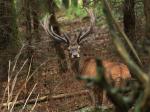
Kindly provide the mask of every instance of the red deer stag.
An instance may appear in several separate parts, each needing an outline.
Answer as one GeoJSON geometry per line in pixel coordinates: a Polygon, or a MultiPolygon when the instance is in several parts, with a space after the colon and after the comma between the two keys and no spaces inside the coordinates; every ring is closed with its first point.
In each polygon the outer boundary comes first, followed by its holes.
{"type": "MultiPolygon", "coordinates": [[[[43,27],[48,34],[55,40],[67,44],[69,53],[70,55],[70,59],[72,63],[72,70],[77,74],[87,75],[91,77],[95,77],[96,75],[96,62],[94,58],[90,58],[85,60],[82,68],[79,67],[80,49],[81,44],[86,37],[92,32],[95,21],[95,17],[92,10],[91,9],[87,9],[87,12],[91,18],[90,26],[89,27],[87,31],[83,33],[81,30],[77,37],[77,35],[75,35],[76,41],[71,41],[68,35],[65,33],[61,36],[55,33],[52,25],[49,29],[49,18],[45,19],[42,24],[43,27]]],[[[119,78],[122,79],[126,79],[130,78],[130,74],[128,69],[127,66],[121,63],[114,62],[106,60],[105,61],[104,59],[103,64],[106,70],[106,75],[105,73],[106,80],[107,78],[110,83],[110,80],[108,79],[113,79],[114,81],[119,78]]],[[[94,101],[94,105],[100,105],[102,104],[103,96],[103,90],[102,90],[95,85],[92,90],[94,95],[93,99],[94,101]]],[[[121,84],[117,84],[119,87],[120,85],[121,84]]],[[[116,86],[116,82],[115,84],[116,86]]]]}
{"type": "MultiPolygon", "coordinates": [[[[102,60],[102,63],[105,69],[105,77],[109,84],[110,84],[116,87],[122,87],[124,84],[125,80],[130,79],[131,79],[131,76],[129,71],[126,65],[123,64],[118,62],[115,62],[107,60],[102,60]]],[[[84,76],[92,78],[95,78],[97,74],[96,65],[96,60],[92,58],[90,58],[85,60],[82,68],[80,73],[83,77],[84,76]]],[[[107,95],[103,93],[103,89],[102,91],[96,84],[92,89],[93,90],[94,98],[95,99],[93,99],[95,103],[94,102],[95,106],[100,105],[103,103],[108,104],[109,102],[109,101],[106,96],[107,95]]]]}

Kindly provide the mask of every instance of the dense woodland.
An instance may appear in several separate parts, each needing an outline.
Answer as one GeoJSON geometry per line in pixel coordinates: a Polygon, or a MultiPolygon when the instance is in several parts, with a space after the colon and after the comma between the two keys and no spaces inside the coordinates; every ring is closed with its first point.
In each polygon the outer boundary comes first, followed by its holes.
{"type": "Polygon", "coordinates": [[[149,75],[150,71],[149,65],[150,61],[150,0],[0,0],[0,82],[0,111],[3,112],[150,112],[150,79],[149,75]]]}

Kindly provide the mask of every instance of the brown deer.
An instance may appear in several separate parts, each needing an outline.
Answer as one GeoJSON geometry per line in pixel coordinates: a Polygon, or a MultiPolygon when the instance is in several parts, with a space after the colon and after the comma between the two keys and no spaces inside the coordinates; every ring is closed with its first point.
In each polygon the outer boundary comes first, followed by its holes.
{"type": "MultiPolygon", "coordinates": [[[[118,62],[115,62],[107,60],[102,60],[102,63],[105,69],[105,77],[109,84],[113,85],[111,86],[119,87],[123,87],[125,83],[125,79],[126,80],[131,78],[130,73],[126,65],[123,64],[118,62]]],[[[85,60],[82,68],[80,73],[81,73],[82,76],[90,77],[91,78],[95,78],[97,75],[96,64],[96,60],[93,58],[89,58],[85,60]]],[[[110,103],[106,96],[103,92],[103,90],[96,85],[92,88],[94,95],[95,98],[92,100],[95,102],[95,106],[99,105],[103,103],[107,104],[110,103]],[[104,96],[104,100],[103,98],[104,96]]]]}
{"type": "MultiPolygon", "coordinates": [[[[91,18],[90,26],[89,27],[87,31],[83,33],[81,30],[77,37],[77,35],[75,35],[76,40],[75,41],[71,41],[69,36],[65,33],[62,36],[55,33],[52,25],[49,29],[49,18],[45,19],[45,21],[43,21],[42,25],[45,30],[54,40],[65,43],[66,44],[70,55],[70,59],[72,63],[72,70],[73,70],[75,74],[79,74],[91,77],[95,77],[96,75],[96,62],[94,58],[90,58],[85,60],[82,67],[78,66],[80,65],[80,50],[81,44],[86,37],[92,32],[95,21],[95,17],[93,13],[92,9],[87,9],[87,12],[91,18]]],[[[115,85],[116,85],[120,86],[121,82],[117,84],[115,81],[115,80],[119,79],[123,79],[123,80],[127,79],[131,77],[130,74],[129,70],[128,70],[127,66],[121,63],[114,62],[107,60],[103,60],[103,64],[106,70],[105,76],[109,83],[110,81],[110,84],[112,79],[115,83],[115,85]]],[[[103,100],[103,90],[101,89],[95,85],[92,90],[94,94],[94,98],[93,98],[95,106],[96,105],[101,105],[103,100]]]]}

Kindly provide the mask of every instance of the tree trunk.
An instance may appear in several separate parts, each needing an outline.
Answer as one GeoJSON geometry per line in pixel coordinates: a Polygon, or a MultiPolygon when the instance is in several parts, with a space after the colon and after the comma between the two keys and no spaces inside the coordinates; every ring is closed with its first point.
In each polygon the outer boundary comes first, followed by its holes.
{"type": "Polygon", "coordinates": [[[146,39],[150,40],[150,0],[144,0],[144,11],[146,19],[146,39]]]}
{"type": "MultiPolygon", "coordinates": [[[[24,53],[26,53],[26,57],[28,60],[27,66],[29,67],[31,63],[30,73],[32,73],[34,70],[34,64],[32,60],[33,55],[34,51],[33,47],[32,49],[33,37],[34,37],[33,33],[33,29],[32,25],[33,27],[32,22],[33,24],[32,15],[32,8],[31,3],[34,1],[32,0],[24,0],[23,4],[24,10],[23,9],[24,13],[25,19],[24,17],[25,25],[25,37],[27,44],[26,52],[24,53]]],[[[30,88],[31,89],[34,82],[34,76],[32,76],[32,77],[29,82],[28,82],[24,91],[23,91],[24,93],[25,98],[29,93],[30,88]]]]}
{"type": "Polygon", "coordinates": [[[33,23],[33,37],[36,41],[40,41],[40,37],[39,28],[39,14],[38,16],[39,8],[39,2],[38,4],[37,0],[32,0],[31,4],[31,8],[33,23]]]}
{"type": "MultiPolygon", "coordinates": [[[[144,5],[144,12],[146,21],[145,26],[145,37],[143,43],[143,50],[145,51],[146,55],[150,55],[150,0],[145,0],[143,1],[144,5]]],[[[145,66],[145,71],[150,72],[149,66],[150,68],[149,63],[150,57],[149,60],[145,60],[147,61],[144,66],[145,66]]]]}
{"type": "MultiPolygon", "coordinates": [[[[149,48],[146,49],[149,49],[150,47],[150,0],[144,0],[144,10],[146,22],[146,23],[145,27],[146,25],[145,30],[145,41],[144,42],[146,43],[143,43],[147,45],[145,46],[149,48]]],[[[150,54],[150,49],[149,52],[150,54]]]]}
{"type": "Polygon", "coordinates": [[[8,63],[8,62],[10,59],[14,59],[15,55],[16,55],[18,50],[19,44],[17,37],[17,31],[16,18],[15,14],[14,1],[12,0],[1,0],[0,3],[0,27],[1,25],[0,30],[0,80],[3,79],[7,79],[8,63]]]}
{"type": "MultiPolygon", "coordinates": [[[[123,17],[124,26],[124,30],[129,39],[133,44],[134,48],[135,46],[136,41],[135,26],[136,28],[135,23],[136,25],[135,20],[135,12],[134,8],[135,4],[135,0],[124,0],[124,11],[123,9],[124,13],[124,19],[123,17]]],[[[138,64],[138,61],[135,57],[133,53],[133,51],[132,53],[128,46],[127,45],[127,48],[129,52],[130,55],[135,62],[140,66],[142,66],[138,64]]]]}
{"type": "MultiPolygon", "coordinates": [[[[61,43],[59,43],[55,41],[54,44],[55,44],[55,48],[59,58],[58,61],[58,62],[60,66],[60,72],[63,73],[61,72],[66,72],[68,68],[67,65],[67,63],[64,51],[60,44],[61,43]]],[[[53,27],[55,32],[60,35],[60,31],[58,23],[56,19],[55,14],[54,8],[56,8],[54,6],[56,5],[54,1],[55,0],[47,0],[49,13],[52,14],[50,19],[50,23],[53,27]]]]}
{"type": "Polygon", "coordinates": [[[25,7],[25,15],[26,19],[25,17],[26,25],[26,40],[28,44],[27,51],[27,58],[29,59],[28,63],[29,62],[28,66],[30,63],[32,58],[33,50],[31,47],[32,43],[32,25],[31,21],[32,23],[31,16],[31,9],[30,4],[31,6],[30,0],[24,0],[25,5],[24,3],[25,7]]]}
{"type": "Polygon", "coordinates": [[[135,34],[135,10],[134,12],[135,1],[133,0],[125,0],[124,3],[124,20],[123,18],[124,24],[124,30],[126,34],[132,42],[135,42],[136,39],[135,34]]]}

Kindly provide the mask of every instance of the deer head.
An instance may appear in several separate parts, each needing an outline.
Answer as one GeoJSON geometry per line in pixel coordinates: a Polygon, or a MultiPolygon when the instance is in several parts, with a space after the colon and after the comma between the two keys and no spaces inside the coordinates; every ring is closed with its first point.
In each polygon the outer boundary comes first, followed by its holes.
{"type": "Polygon", "coordinates": [[[79,58],[80,56],[80,47],[83,40],[92,32],[95,21],[95,17],[92,9],[86,9],[86,10],[89,15],[91,19],[90,20],[90,25],[88,29],[86,30],[88,31],[83,32],[81,29],[78,35],[76,34],[74,35],[75,39],[75,41],[71,41],[71,39],[69,35],[65,33],[64,33],[61,35],[59,35],[56,33],[55,32],[52,25],[49,29],[49,20],[50,16],[46,19],[43,21],[42,25],[45,31],[56,41],[64,43],[67,45],[69,53],[72,59],[73,58],[79,58]]]}

